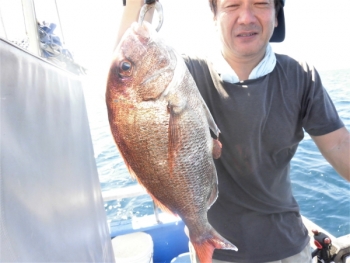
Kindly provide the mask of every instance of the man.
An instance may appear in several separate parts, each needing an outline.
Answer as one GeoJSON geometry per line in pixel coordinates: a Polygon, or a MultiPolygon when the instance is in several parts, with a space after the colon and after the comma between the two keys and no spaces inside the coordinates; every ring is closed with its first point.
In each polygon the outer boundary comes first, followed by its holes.
{"type": "MultiPolygon", "coordinates": [[[[312,262],[307,231],[302,222],[298,205],[293,197],[289,175],[290,161],[304,135],[303,129],[309,133],[323,155],[341,176],[350,182],[349,133],[344,126],[323,86],[316,70],[304,63],[300,63],[287,56],[274,54],[268,41],[282,42],[284,38],[284,30],[283,1],[275,0],[209,0],[221,41],[221,58],[213,63],[205,59],[193,58],[184,56],[185,61],[221,132],[220,139],[223,146],[221,158],[215,160],[219,183],[219,197],[208,213],[209,222],[222,235],[238,247],[238,252],[225,250],[215,250],[212,262],[244,262],[255,263],[262,262],[297,263],[312,262]]],[[[139,11],[144,0],[127,0],[117,41],[133,21],[137,21],[139,11]]]]}

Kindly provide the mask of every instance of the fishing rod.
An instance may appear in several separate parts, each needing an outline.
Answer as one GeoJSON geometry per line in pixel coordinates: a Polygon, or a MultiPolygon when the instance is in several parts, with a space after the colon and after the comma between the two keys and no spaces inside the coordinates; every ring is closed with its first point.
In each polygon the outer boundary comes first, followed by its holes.
{"type": "MultiPolygon", "coordinates": [[[[158,0],[145,0],[145,4],[152,4],[156,2],[158,0]]],[[[127,5],[126,4],[126,0],[123,0],[123,6],[127,5]]]]}
{"type": "MultiPolygon", "coordinates": [[[[141,25],[145,17],[146,13],[150,10],[154,8],[157,11],[159,19],[158,25],[156,29],[156,31],[159,31],[163,23],[163,10],[162,6],[158,0],[144,0],[144,4],[141,9],[140,12],[138,23],[141,25]]],[[[123,0],[123,4],[125,7],[126,3],[126,0],[123,0]]]]}

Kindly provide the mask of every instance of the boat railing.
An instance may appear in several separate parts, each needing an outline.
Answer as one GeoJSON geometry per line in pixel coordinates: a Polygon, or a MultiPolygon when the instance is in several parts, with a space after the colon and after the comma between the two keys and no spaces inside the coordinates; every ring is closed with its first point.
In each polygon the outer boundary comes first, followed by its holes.
{"type": "MultiPolygon", "coordinates": [[[[302,215],[302,219],[304,224],[308,230],[310,238],[311,238],[312,242],[310,242],[312,248],[316,250],[316,246],[313,241],[314,240],[312,231],[316,229],[321,232],[327,235],[332,241],[332,252],[337,254],[340,256],[336,256],[334,261],[335,263],[339,262],[344,263],[350,263],[350,246],[349,248],[350,240],[350,234],[337,238],[324,229],[319,226],[307,218],[302,215]]],[[[131,198],[147,194],[145,189],[139,185],[134,185],[129,187],[114,189],[102,192],[103,199],[105,202],[127,198],[131,198]]],[[[158,223],[161,221],[158,214],[157,208],[154,204],[154,214],[158,223]]]]}
{"type": "Polygon", "coordinates": [[[147,193],[144,188],[143,188],[139,185],[132,185],[134,186],[130,186],[123,188],[112,189],[110,190],[104,191],[102,192],[102,196],[105,202],[110,201],[122,199],[126,198],[130,198],[139,196],[147,194],[147,193]]]}

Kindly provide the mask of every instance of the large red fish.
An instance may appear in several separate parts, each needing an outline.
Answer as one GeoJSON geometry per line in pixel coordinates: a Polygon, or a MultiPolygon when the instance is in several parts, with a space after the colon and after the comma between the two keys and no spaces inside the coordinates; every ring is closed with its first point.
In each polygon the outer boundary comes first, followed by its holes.
{"type": "Polygon", "coordinates": [[[213,141],[210,135],[209,128],[218,135],[219,131],[192,78],[181,56],[177,55],[175,51],[164,43],[150,25],[145,23],[141,26],[135,22],[125,34],[116,50],[110,69],[107,85],[106,98],[110,126],[113,136],[121,154],[131,174],[144,186],[160,208],[180,216],[188,228],[190,240],[194,247],[199,258],[202,263],[211,262],[213,252],[215,248],[237,250],[235,246],[218,234],[207,221],[207,211],[217,198],[217,177],[212,155],[213,141]]]}

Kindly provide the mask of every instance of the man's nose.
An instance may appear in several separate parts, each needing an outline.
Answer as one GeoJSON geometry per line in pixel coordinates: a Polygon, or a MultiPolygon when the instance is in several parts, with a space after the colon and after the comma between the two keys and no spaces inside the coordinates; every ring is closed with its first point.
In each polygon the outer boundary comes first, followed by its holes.
{"type": "Polygon", "coordinates": [[[255,12],[252,6],[248,5],[244,6],[242,6],[240,11],[239,16],[238,22],[241,24],[249,24],[255,22],[256,20],[255,12]]]}

